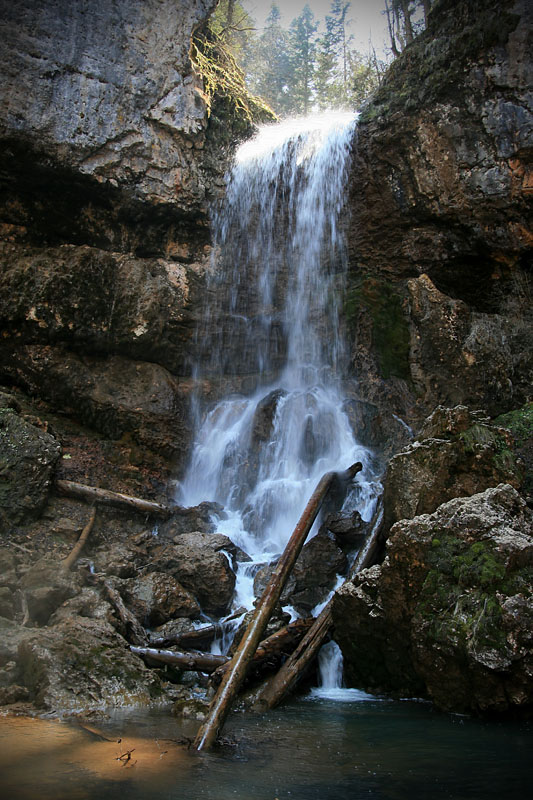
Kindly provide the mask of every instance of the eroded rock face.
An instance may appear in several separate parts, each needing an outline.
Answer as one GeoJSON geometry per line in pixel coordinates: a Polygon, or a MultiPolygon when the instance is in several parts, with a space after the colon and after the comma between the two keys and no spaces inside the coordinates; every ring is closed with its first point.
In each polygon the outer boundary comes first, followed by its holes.
{"type": "Polygon", "coordinates": [[[431,697],[442,709],[483,713],[527,710],[533,703],[531,677],[533,673],[531,580],[533,560],[533,514],[513,488],[503,484],[467,498],[457,498],[439,507],[436,512],[396,523],[391,531],[384,563],[361,572],[338,591],[333,603],[335,634],[344,653],[346,673],[351,684],[373,690],[431,697]]]}
{"type": "Polygon", "coordinates": [[[118,356],[107,357],[81,356],[66,349],[47,345],[27,345],[11,349],[6,347],[0,355],[0,360],[5,374],[31,392],[38,394],[60,409],[112,439],[116,439],[131,432],[139,443],[170,458],[182,459],[187,455],[190,439],[187,417],[187,396],[182,393],[175,378],[164,368],[155,363],[134,361],[118,356]]]}
{"type": "Polygon", "coordinates": [[[39,516],[47,500],[54,469],[60,454],[60,445],[51,435],[28,422],[21,417],[11,408],[0,407],[0,512],[0,530],[9,529],[9,523],[16,523],[39,516]]]}
{"type": "Polygon", "coordinates": [[[424,423],[418,440],[393,457],[389,462],[385,478],[384,505],[384,522],[386,530],[398,520],[432,512],[441,504],[454,497],[468,496],[505,481],[519,489],[521,482],[521,470],[514,458],[512,440],[507,431],[490,424],[483,412],[473,411],[462,405],[451,409],[439,406],[424,423]]]}
{"type": "Polygon", "coordinates": [[[202,86],[189,61],[190,36],[215,5],[209,0],[148,0],[114,0],[104,5],[88,1],[73,4],[65,0],[23,0],[15,5],[7,0],[1,6],[1,65],[4,78],[5,109],[0,120],[2,135],[15,137],[18,148],[23,142],[54,157],[61,164],[114,185],[128,185],[137,197],[155,202],[180,204],[203,203],[206,188],[193,149],[202,147],[207,118],[202,86]]]}
{"type": "MultiPolygon", "coordinates": [[[[372,435],[372,421],[392,412],[415,427],[437,404],[482,406],[492,416],[520,406],[529,396],[532,377],[531,254],[533,243],[529,211],[533,189],[531,151],[532,112],[530,103],[531,69],[531,13],[527,2],[485,0],[476,4],[444,0],[431,10],[429,26],[392,66],[382,87],[363,111],[358,128],[351,175],[350,277],[346,310],[354,332],[353,364],[359,381],[358,390],[365,431],[372,435]]],[[[384,426],[382,440],[391,435],[384,426]]]]}

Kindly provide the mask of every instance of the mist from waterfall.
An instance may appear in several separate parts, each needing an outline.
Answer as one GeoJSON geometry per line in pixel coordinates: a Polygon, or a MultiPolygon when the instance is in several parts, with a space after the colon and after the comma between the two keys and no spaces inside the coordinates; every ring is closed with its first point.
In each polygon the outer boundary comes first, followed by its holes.
{"type": "Polygon", "coordinates": [[[232,394],[198,415],[197,436],[189,468],[181,486],[178,501],[189,506],[209,499],[222,504],[229,518],[220,521],[219,529],[252,557],[252,564],[239,572],[235,605],[251,607],[253,574],[257,564],[267,563],[282,551],[319,478],[328,470],[343,470],[358,460],[364,464],[347,501],[366,521],[373,515],[379,489],[372,477],[370,453],[357,443],[348,417],[342,386],[347,364],[340,313],[346,268],[345,225],[345,186],[356,119],[348,113],[333,113],[261,127],[255,138],[239,147],[223,204],[214,214],[214,260],[204,327],[199,333],[203,348],[199,376],[228,376],[242,382],[242,376],[254,376],[254,392],[232,394]]]}

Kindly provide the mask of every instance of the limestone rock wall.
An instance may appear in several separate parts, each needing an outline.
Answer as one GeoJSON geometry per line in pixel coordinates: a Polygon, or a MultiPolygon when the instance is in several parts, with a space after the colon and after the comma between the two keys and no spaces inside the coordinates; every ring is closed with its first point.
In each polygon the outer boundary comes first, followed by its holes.
{"type": "Polygon", "coordinates": [[[438,404],[464,404],[485,408],[492,416],[520,405],[530,396],[533,374],[531,323],[533,232],[531,228],[533,116],[531,93],[532,3],[528,0],[472,3],[443,0],[432,7],[429,26],[392,66],[379,91],[363,111],[355,144],[351,182],[351,209],[350,248],[352,271],[346,307],[354,335],[353,365],[359,379],[360,400],[381,411],[388,408],[415,426],[438,404]]]}
{"type": "Polygon", "coordinates": [[[206,124],[206,111],[201,80],[195,75],[189,59],[190,35],[214,7],[212,0],[114,0],[103,4],[85,0],[24,0],[14,3],[4,0],[0,6],[0,66],[4,82],[0,131],[3,137],[13,138],[17,148],[24,144],[56,159],[58,163],[117,186],[130,188],[134,196],[154,202],[201,206],[206,188],[192,150],[202,147],[206,124]]]}
{"type": "Polygon", "coordinates": [[[16,3],[0,0],[0,74],[3,86],[0,113],[0,383],[21,388],[107,437],[131,436],[133,441],[178,464],[185,462],[190,438],[188,377],[194,357],[195,316],[210,254],[208,214],[209,201],[221,191],[226,163],[224,149],[214,141],[201,80],[189,58],[192,33],[207,21],[215,0],[113,0],[104,4],[89,0],[22,0],[16,3]]]}

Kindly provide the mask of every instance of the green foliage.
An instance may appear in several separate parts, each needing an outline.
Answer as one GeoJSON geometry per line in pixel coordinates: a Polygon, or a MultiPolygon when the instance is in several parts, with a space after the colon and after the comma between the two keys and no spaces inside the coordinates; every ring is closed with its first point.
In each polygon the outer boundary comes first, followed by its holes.
{"type": "Polygon", "coordinates": [[[300,113],[307,113],[311,107],[313,92],[315,69],[317,24],[309,5],[306,5],[300,15],[290,25],[290,39],[291,49],[290,53],[292,78],[292,97],[294,110],[300,113]]]}
{"type": "MultiPolygon", "coordinates": [[[[237,0],[221,0],[209,22],[210,35],[220,42],[237,63],[228,70],[229,78],[234,77],[236,64],[242,69],[249,94],[260,98],[278,114],[285,116],[307,112],[315,108],[357,108],[378,84],[380,67],[375,57],[371,60],[351,48],[352,37],[347,33],[348,15],[351,3],[344,0],[332,0],[330,14],[326,15],[324,35],[318,40],[319,21],[308,6],[292,21],[288,31],[281,23],[281,6],[273,2],[262,33],[256,33],[254,22],[237,0]]],[[[225,87],[222,81],[226,69],[223,65],[221,74],[213,74],[212,56],[202,43],[200,56],[193,48],[193,58],[203,75],[207,75],[208,93],[211,98],[214,85],[240,98],[243,92],[234,85],[225,87]],[[208,63],[201,59],[204,54],[208,63]]]]}
{"type": "Polygon", "coordinates": [[[496,424],[510,430],[518,447],[522,447],[533,438],[533,402],[529,402],[520,408],[499,416],[495,421],[496,424]]]}
{"type": "Polygon", "coordinates": [[[232,54],[221,37],[208,28],[197,32],[193,38],[191,49],[191,58],[197,70],[204,80],[204,90],[208,107],[208,113],[211,113],[215,96],[220,96],[226,99],[236,114],[249,123],[275,118],[275,114],[262,99],[254,96],[249,92],[246,86],[243,73],[232,54]]]}
{"type": "Polygon", "coordinates": [[[261,97],[279,114],[288,113],[292,110],[293,101],[290,89],[292,82],[292,72],[290,52],[290,39],[289,32],[280,25],[281,12],[274,2],[267,18],[265,28],[261,36],[251,43],[243,64],[249,85],[253,92],[261,97]]]}
{"type": "Polygon", "coordinates": [[[354,322],[358,311],[361,307],[367,310],[372,320],[372,337],[373,347],[378,359],[381,374],[386,379],[395,376],[406,380],[410,379],[409,356],[410,339],[407,319],[404,312],[402,300],[391,283],[368,276],[351,286],[346,295],[345,312],[348,322],[354,322]]]}

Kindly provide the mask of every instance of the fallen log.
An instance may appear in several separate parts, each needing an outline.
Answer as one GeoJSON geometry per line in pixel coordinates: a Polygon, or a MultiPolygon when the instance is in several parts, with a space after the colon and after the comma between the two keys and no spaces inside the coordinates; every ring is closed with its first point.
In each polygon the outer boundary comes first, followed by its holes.
{"type": "Polygon", "coordinates": [[[144,629],[133,614],[127,608],[124,603],[120,594],[108,581],[104,581],[103,584],[107,594],[125,628],[126,638],[135,645],[142,645],[146,644],[147,636],[144,629]]]}
{"type": "MultiPolygon", "coordinates": [[[[283,657],[289,655],[295,648],[314,622],[313,618],[296,620],[265,639],[259,644],[251,662],[251,670],[261,668],[266,664],[274,666],[278,664],[283,657]]],[[[215,686],[220,682],[229,668],[229,658],[227,663],[223,664],[211,675],[211,681],[215,686]]]]}
{"type": "MultiPolygon", "coordinates": [[[[231,661],[231,656],[197,652],[186,652],[161,649],[154,647],[146,647],[130,646],[130,650],[136,654],[156,662],[171,664],[179,668],[189,670],[197,670],[213,674],[212,679],[216,678],[215,683],[220,683],[231,661]]],[[[252,660],[252,666],[259,667],[267,662],[279,661],[279,659],[292,650],[312,624],[312,619],[300,619],[281,629],[265,639],[260,643],[252,660]]]]}
{"type": "Polygon", "coordinates": [[[123,494],[66,480],[56,480],[55,485],[57,489],[61,494],[93,502],[97,502],[102,504],[131,509],[143,513],[166,518],[170,516],[173,512],[171,508],[165,505],[123,494]]]}
{"type": "MultiPolygon", "coordinates": [[[[248,627],[232,659],[231,664],[223,678],[211,705],[205,721],[201,726],[194,741],[195,748],[199,750],[206,749],[212,746],[233,704],[275,605],[278,601],[285,584],[329,489],[339,476],[334,472],[328,472],[321,478],[285,548],[256,608],[248,627]]],[[[347,483],[363,467],[358,462],[342,474],[342,479],[347,483]]]]}
{"type": "Polygon", "coordinates": [[[162,650],[146,647],[130,646],[130,650],[137,655],[159,663],[170,664],[179,668],[179,669],[206,672],[212,672],[231,660],[229,656],[210,654],[211,653],[179,652],[167,650],[162,650]]]}
{"type": "Polygon", "coordinates": [[[74,565],[81,553],[86,543],[94,524],[96,516],[96,508],[93,508],[91,516],[89,520],[83,529],[79,538],[68,557],[61,563],[61,567],[66,571],[70,570],[74,565]]]}
{"type": "MultiPolygon", "coordinates": [[[[316,619],[293,653],[289,657],[275,676],[269,681],[256,697],[252,709],[256,711],[263,711],[275,707],[297,683],[300,678],[304,675],[307,668],[316,655],[329,632],[332,624],[331,609],[331,599],[316,619]]],[[[369,537],[359,552],[351,572],[352,577],[356,572],[373,565],[379,550],[381,533],[382,513],[380,509],[375,516],[369,537]]]]}

